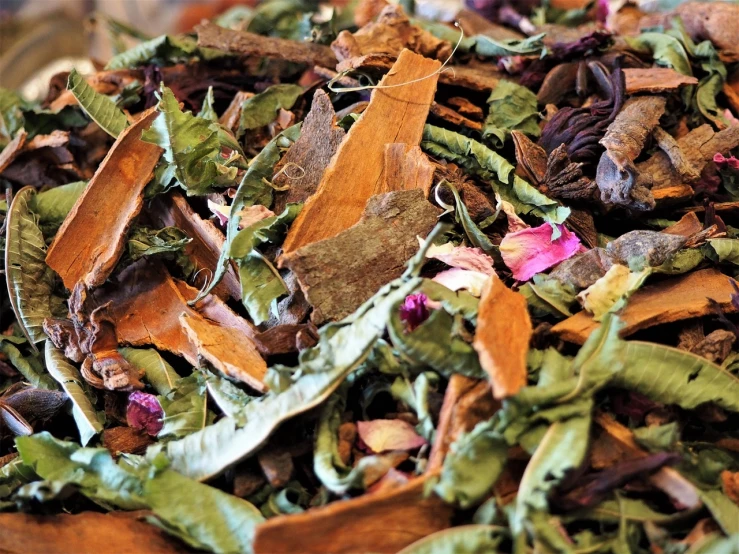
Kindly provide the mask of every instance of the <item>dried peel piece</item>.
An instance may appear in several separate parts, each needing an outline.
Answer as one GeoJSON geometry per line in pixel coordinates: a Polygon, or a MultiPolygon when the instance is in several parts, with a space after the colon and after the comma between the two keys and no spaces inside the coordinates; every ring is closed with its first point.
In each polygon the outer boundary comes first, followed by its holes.
{"type": "Polygon", "coordinates": [[[291,227],[283,245],[284,252],[289,253],[303,246],[335,236],[358,222],[370,197],[382,189],[383,183],[385,144],[397,143],[419,145],[428,113],[436,88],[437,76],[410,83],[416,79],[429,76],[441,66],[440,62],[422,57],[408,50],[403,50],[390,73],[381,80],[381,85],[407,85],[386,89],[373,89],[371,103],[352,127],[325,171],[317,192],[309,199],[291,227]],[[352,177],[352,188],[347,188],[347,175],[352,177]]]}
{"type": "Polygon", "coordinates": [[[480,300],[477,327],[473,344],[474,349],[478,352],[480,364],[487,373],[491,382],[494,398],[501,399],[514,395],[527,383],[527,370],[526,359],[532,334],[532,324],[528,313],[527,302],[524,296],[509,289],[497,276],[491,276],[485,286],[480,300]]]}
{"type": "Polygon", "coordinates": [[[163,150],[157,146],[140,140],[141,132],[150,126],[159,113],[153,108],[143,114],[138,121],[122,132],[60,228],[47,253],[46,263],[60,275],[65,286],[71,291],[80,280],[89,288],[102,284],[113,270],[123,250],[126,232],[132,220],[139,212],[143,204],[142,193],[151,176],[163,150]]]}

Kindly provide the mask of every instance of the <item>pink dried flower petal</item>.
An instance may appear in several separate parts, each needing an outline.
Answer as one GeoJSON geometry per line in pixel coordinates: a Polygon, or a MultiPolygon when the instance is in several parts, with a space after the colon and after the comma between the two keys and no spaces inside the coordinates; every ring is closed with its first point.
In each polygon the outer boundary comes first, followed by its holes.
{"type": "Polygon", "coordinates": [[[429,310],[427,305],[428,301],[428,297],[422,293],[408,295],[399,309],[399,316],[401,321],[405,322],[411,332],[429,318],[429,310]]]}
{"type": "MultiPolygon", "coordinates": [[[[262,205],[254,205],[242,209],[239,213],[240,217],[239,228],[242,229],[264,219],[276,215],[272,211],[262,205]]],[[[208,206],[212,213],[218,217],[220,224],[225,226],[228,222],[231,211],[231,206],[216,204],[208,199],[208,206]]]]}
{"type": "Polygon", "coordinates": [[[538,227],[523,230],[507,234],[500,243],[500,252],[504,262],[511,269],[514,278],[520,281],[527,281],[536,274],[550,268],[583,250],[578,237],[562,225],[557,225],[560,233],[559,239],[551,240],[552,230],[550,225],[545,223],[538,227]]]}
{"type": "Polygon", "coordinates": [[[419,436],[411,425],[403,420],[395,419],[380,419],[369,421],[357,421],[358,436],[373,453],[380,453],[395,450],[414,450],[428,443],[423,437],[419,436]]]}
{"type": "Polygon", "coordinates": [[[432,279],[453,291],[465,289],[474,296],[480,297],[483,288],[490,275],[482,272],[455,268],[440,272],[432,279]]]}
{"type": "Polygon", "coordinates": [[[129,395],[126,416],[128,425],[134,429],[143,430],[148,434],[155,437],[161,430],[163,426],[162,420],[164,413],[162,408],[156,396],[139,391],[135,391],[129,395]]]}

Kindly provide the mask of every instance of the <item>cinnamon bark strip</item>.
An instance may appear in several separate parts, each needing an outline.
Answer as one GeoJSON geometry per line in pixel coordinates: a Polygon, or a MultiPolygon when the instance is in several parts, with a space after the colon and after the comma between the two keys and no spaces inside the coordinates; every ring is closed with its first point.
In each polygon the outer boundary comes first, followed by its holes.
{"type": "Polygon", "coordinates": [[[626,90],[626,94],[642,93],[646,92],[650,93],[671,92],[675,91],[684,86],[698,84],[698,79],[694,77],[681,74],[671,68],[649,67],[651,68],[626,68],[622,70],[624,74],[626,90]]]}
{"type": "Polygon", "coordinates": [[[428,198],[433,181],[435,168],[427,156],[422,151],[419,146],[411,146],[401,143],[385,145],[385,161],[382,192],[389,192],[395,190],[412,190],[417,189],[424,191],[424,196],[428,198]]]}
{"type": "Polygon", "coordinates": [[[408,50],[403,50],[393,68],[381,81],[380,85],[394,87],[375,89],[368,107],[351,129],[326,170],[316,193],[306,203],[300,214],[292,225],[283,246],[283,251],[288,254],[303,246],[335,236],[358,222],[370,197],[381,190],[385,145],[392,143],[420,144],[423,129],[436,88],[437,76],[434,72],[441,66],[440,62],[422,57],[408,50]]]}
{"type": "MultiPolygon", "coordinates": [[[[715,269],[704,269],[648,286],[634,293],[619,318],[625,323],[621,336],[627,336],[639,330],[661,324],[708,315],[713,311],[710,300],[717,302],[725,312],[736,312],[731,301],[731,296],[734,291],[731,278],[715,269]]],[[[551,331],[566,341],[583,344],[593,330],[598,328],[600,324],[594,321],[592,316],[583,311],[553,326],[551,331]]]]}
{"type": "Polygon", "coordinates": [[[34,515],[22,513],[0,513],[1,545],[3,554],[20,554],[64,551],[79,554],[97,554],[114,550],[119,554],[136,554],[142,552],[142,544],[148,554],[171,554],[196,552],[183,543],[154,526],[137,519],[150,514],[150,512],[114,512],[107,514],[95,512],[84,512],[74,515],[67,514],[53,515],[34,515]]]}
{"type": "Polygon", "coordinates": [[[143,114],[139,120],[122,132],[65,220],[48,250],[46,263],[60,275],[65,286],[70,290],[81,280],[89,289],[102,284],[113,270],[124,248],[126,232],[132,220],[140,211],[143,203],[142,194],[144,187],[152,177],[154,168],[163,151],[160,147],[140,140],[141,132],[149,127],[159,113],[153,108],[143,114]]]}
{"type": "MultiPolygon", "coordinates": [[[[216,267],[225,239],[223,235],[211,221],[202,219],[198,214],[194,212],[185,198],[177,192],[167,195],[159,195],[152,202],[152,208],[149,212],[151,218],[161,227],[174,226],[184,231],[193,240],[184,248],[184,253],[188,255],[198,270],[202,270],[195,278],[195,284],[198,288],[203,287],[212,274],[216,267]]],[[[229,298],[241,300],[241,287],[234,268],[230,267],[221,281],[212,292],[225,301],[229,298]]]]}
{"type": "Polygon", "coordinates": [[[492,387],[494,398],[501,399],[514,395],[526,385],[527,377],[526,360],[533,326],[529,317],[526,299],[520,294],[511,290],[496,276],[491,276],[484,287],[480,301],[477,328],[472,347],[478,352],[481,366],[488,374],[492,387]]]}
{"type": "Polygon", "coordinates": [[[440,470],[451,445],[462,434],[470,431],[479,423],[490,418],[500,407],[500,402],[492,397],[489,381],[473,379],[457,374],[453,374],[448,383],[437,426],[436,438],[432,446],[426,471],[428,473],[434,473],[440,470]]]}
{"type": "Polygon", "coordinates": [[[208,22],[195,27],[198,37],[198,46],[205,47],[247,56],[263,57],[280,59],[298,63],[331,67],[335,66],[337,62],[335,55],[328,46],[273,37],[267,37],[243,31],[237,31],[221,27],[212,22],[208,22]]]}
{"type": "Polygon", "coordinates": [[[424,498],[424,487],[428,474],[395,489],[368,494],[349,500],[334,502],[324,507],[311,509],[303,513],[282,516],[268,520],[257,527],[254,542],[254,554],[291,554],[297,552],[304,554],[351,554],[370,551],[380,554],[393,554],[415,541],[432,533],[449,527],[451,523],[452,508],[433,495],[424,498]]]}

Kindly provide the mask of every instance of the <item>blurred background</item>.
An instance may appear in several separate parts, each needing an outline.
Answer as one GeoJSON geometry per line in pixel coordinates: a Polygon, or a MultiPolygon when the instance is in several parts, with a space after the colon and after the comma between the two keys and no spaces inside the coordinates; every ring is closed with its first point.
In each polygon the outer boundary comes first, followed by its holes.
{"type": "Polygon", "coordinates": [[[101,30],[108,18],[128,25],[148,36],[188,31],[203,18],[211,18],[239,5],[247,7],[255,4],[256,0],[49,0],[0,0],[0,86],[19,90],[29,100],[41,99],[45,95],[50,77],[55,74],[76,67],[81,71],[93,71],[93,60],[106,61],[114,52],[109,33],[101,30]]]}

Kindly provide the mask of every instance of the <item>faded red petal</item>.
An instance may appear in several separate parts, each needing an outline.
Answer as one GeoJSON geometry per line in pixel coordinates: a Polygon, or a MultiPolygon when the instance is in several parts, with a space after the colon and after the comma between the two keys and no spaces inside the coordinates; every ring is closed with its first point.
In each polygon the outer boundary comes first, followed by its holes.
{"type": "Polygon", "coordinates": [[[375,454],[395,450],[414,450],[428,443],[423,437],[419,436],[411,425],[403,420],[393,419],[380,419],[369,421],[358,421],[357,425],[359,437],[375,454]]]}

